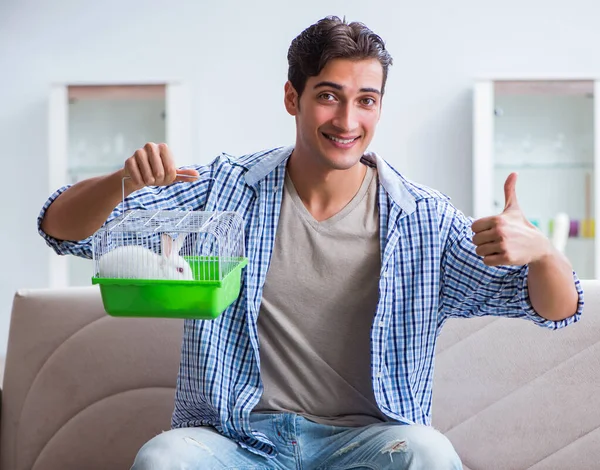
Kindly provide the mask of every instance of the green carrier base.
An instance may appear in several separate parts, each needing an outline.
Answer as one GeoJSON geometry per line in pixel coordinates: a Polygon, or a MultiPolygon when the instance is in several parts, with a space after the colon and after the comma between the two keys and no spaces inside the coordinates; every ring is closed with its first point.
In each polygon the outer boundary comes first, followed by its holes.
{"type": "Polygon", "coordinates": [[[109,315],[117,317],[149,317],[211,320],[216,318],[238,298],[240,290],[242,269],[247,265],[247,258],[239,258],[233,268],[222,280],[218,280],[219,259],[215,257],[185,257],[195,274],[196,280],[154,280],[138,279],[92,278],[92,284],[99,284],[104,309],[109,315]]]}

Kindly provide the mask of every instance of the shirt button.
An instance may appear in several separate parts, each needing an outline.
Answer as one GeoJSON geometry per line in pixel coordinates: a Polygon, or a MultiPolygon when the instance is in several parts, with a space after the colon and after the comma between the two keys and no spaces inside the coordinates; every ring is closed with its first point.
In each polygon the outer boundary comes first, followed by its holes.
{"type": "Polygon", "coordinates": [[[378,324],[379,327],[384,327],[385,325],[384,321],[380,321],[378,324]]]}
{"type": "Polygon", "coordinates": [[[380,372],[379,371],[376,375],[377,378],[382,378],[383,374],[380,372]]]}

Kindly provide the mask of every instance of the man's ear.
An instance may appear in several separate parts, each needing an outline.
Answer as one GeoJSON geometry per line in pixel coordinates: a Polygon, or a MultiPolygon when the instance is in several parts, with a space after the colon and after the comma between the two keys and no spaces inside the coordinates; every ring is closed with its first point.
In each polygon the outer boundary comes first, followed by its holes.
{"type": "Polygon", "coordinates": [[[293,116],[297,115],[299,111],[299,99],[298,94],[293,86],[290,81],[286,81],[284,89],[284,101],[285,107],[288,113],[293,116]]]}

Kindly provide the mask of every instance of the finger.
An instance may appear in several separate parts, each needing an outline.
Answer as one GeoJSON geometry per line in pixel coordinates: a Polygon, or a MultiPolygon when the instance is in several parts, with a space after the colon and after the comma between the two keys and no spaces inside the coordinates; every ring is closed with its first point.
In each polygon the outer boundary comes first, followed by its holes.
{"type": "Polygon", "coordinates": [[[487,243],[483,245],[477,247],[475,251],[477,255],[484,257],[494,255],[501,255],[505,253],[504,246],[500,243],[497,242],[493,243],[487,243]]]}
{"type": "Polygon", "coordinates": [[[147,152],[144,147],[136,151],[134,155],[135,156],[136,164],[142,179],[143,184],[146,185],[152,184],[153,182],[151,169],[148,162],[148,156],[147,152]]]}
{"type": "Polygon", "coordinates": [[[177,170],[178,177],[177,175],[176,180],[176,181],[185,182],[192,182],[196,180],[198,178],[199,174],[197,170],[188,168],[189,169],[181,169],[177,170]]]}
{"type": "Polygon", "coordinates": [[[132,156],[126,161],[125,166],[125,172],[126,176],[129,176],[135,188],[141,188],[145,186],[143,179],[139,170],[135,156],[132,156]]]}
{"type": "Polygon", "coordinates": [[[517,173],[513,172],[507,178],[504,185],[505,203],[504,211],[513,208],[518,207],[516,191],[517,173]]]}
{"type": "Polygon", "coordinates": [[[164,171],[158,147],[158,145],[152,142],[148,142],[145,147],[148,157],[148,165],[149,165],[152,177],[152,182],[148,183],[150,185],[160,185],[164,178],[164,171]]]}
{"type": "Polygon", "coordinates": [[[135,155],[137,166],[141,175],[144,185],[150,185],[154,183],[153,179],[152,172],[150,165],[148,161],[148,157],[147,152],[145,148],[136,150],[135,155]]]}
{"type": "Polygon", "coordinates": [[[501,237],[497,230],[493,229],[486,230],[475,234],[472,239],[474,245],[478,246],[489,243],[501,241],[501,237]]]}
{"type": "Polygon", "coordinates": [[[490,255],[483,258],[483,260],[484,264],[488,266],[498,266],[509,265],[508,261],[504,255],[490,255]]]}
{"type": "Polygon", "coordinates": [[[166,144],[162,143],[158,145],[159,154],[164,172],[163,184],[167,185],[173,183],[176,179],[177,169],[169,147],[166,144]]]}
{"type": "Polygon", "coordinates": [[[482,218],[477,220],[472,224],[471,229],[474,233],[479,233],[488,230],[492,229],[498,225],[498,216],[493,216],[489,217],[482,218]]]}

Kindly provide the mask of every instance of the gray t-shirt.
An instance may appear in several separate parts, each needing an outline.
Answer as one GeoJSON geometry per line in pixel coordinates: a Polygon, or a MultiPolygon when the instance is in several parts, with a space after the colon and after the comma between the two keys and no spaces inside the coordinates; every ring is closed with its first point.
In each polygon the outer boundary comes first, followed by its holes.
{"type": "Polygon", "coordinates": [[[262,380],[264,384],[264,393],[254,412],[293,412],[319,423],[343,426],[361,426],[388,420],[377,407],[373,393],[371,375],[370,332],[379,296],[380,258],[379,217],[377,198],[377,171],[370,167],[357,194],[339,213],[320,223],[314,219],[299,197],[290,179],[286,176],[283,198],[275,245],[266,279],[258,321],[262,380]]]}

